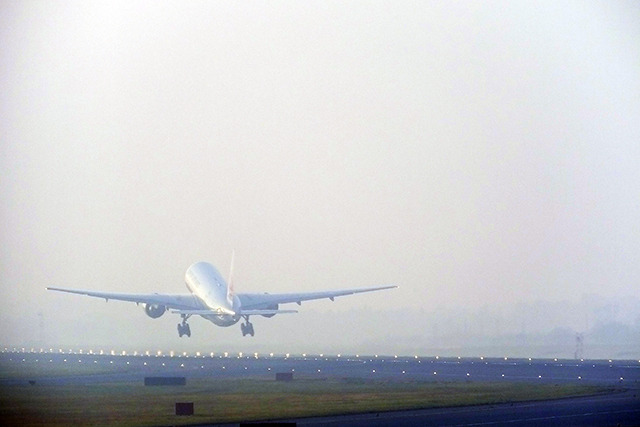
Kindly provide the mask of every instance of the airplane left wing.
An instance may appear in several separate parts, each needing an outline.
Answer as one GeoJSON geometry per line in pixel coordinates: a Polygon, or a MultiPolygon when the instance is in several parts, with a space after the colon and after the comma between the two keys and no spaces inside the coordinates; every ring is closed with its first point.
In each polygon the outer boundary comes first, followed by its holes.
{"type": "Polygon", "coordinates": [[[171,309],[184,310],[196,310],[205,308],[196,297],[190,294],[136,294],[116,293],[95,291],[52,287],[46,287],[47,290],[70,293],[100,298],[107,300],[116,300],[154,305],[161,305],[171,309]]]}
{"type": "Polygon", "coordinates": [[[304,301],[327,298],[332,300],[336,297],[387,289],[398,288],[394,285],[365,288],[347,289],[333,291],[325,291],[305,293],[270,294],[266,293],[262,294],[239,294],[237,295],[240,300],[243,311],[267,309],[277,304],[296,303],[299,305],[304,301]]]}

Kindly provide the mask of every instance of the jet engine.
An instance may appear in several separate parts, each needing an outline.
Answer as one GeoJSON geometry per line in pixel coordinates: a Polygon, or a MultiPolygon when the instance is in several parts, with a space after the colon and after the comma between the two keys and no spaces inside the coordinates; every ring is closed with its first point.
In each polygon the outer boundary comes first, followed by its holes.
{"type": "Polygon", "coordinates": [[[154,304],[145,304],[144,308],[145,312],[149,317],[154,318],[158,318],[163,315],[166,310],[166,306],[162,305],[154,304]]]}
{"type": "MultiPolygon", "coordinates": [[[[265,307],[265,309],[270,310],[278,310],[279,306],[278,304],[273,304],[275,305],[265,307]]],[[[262,316],[269,318],[270,318],[276,315],[274,314],[263,314],[262,316]]]]}

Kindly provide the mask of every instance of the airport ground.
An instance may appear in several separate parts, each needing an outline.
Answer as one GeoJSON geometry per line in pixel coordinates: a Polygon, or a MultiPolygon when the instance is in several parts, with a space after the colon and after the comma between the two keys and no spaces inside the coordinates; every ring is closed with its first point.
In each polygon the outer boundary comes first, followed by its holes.
{"type": "Polygon", "coordinates": [[[190,424],[209,425],[213,423],[270,420],[293,422],[299,425],[467,425],[471,424],[552,425],[640,425],[640,361],[483,358],[402,357],[396,356],[193,354],[145,354],[127,355],[5,351],[0,354],[0,420],[3,425],[63,425],[74,424],[97,425],[163,425],[190,424]],[[144,387],[144,377],[185,377],[187,386],[144,387]],[[194,402],[194,416],[175,416],[175,402],[194,402]],[[292,373],[294,380],[290,382],[275,382],[275,373],[292,373]]]}

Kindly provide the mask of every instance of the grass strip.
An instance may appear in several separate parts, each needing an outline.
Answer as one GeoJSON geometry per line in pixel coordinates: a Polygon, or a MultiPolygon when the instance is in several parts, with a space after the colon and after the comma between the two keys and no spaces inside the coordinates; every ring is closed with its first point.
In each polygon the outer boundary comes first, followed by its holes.
{"type": "Polygon", "coordinates": [[[74,385],[17,385],[0,388],[0,424],[7,426],[31,426],[93,425],[142,426],[232,422],[367,412],[437,407],[503,403],[530,400],[550,399],[607,392],[611,388],[568,384],[559,385],[505,382],[487,383],[477,382],[426,382],[366,380],[343,378],[319,379],[301,379],[285,383],[261,378],[253,379],[209,379],[189,379],[187,386],[147,387],[138,382],[74,385]],[[174,415],[175,402],[194,402],[195,414],[187,417],[174,415]]]}

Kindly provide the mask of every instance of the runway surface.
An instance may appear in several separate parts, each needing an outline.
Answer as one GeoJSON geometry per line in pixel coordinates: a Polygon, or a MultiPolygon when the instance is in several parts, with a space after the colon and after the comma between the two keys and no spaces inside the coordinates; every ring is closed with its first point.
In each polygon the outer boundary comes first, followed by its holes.
{"type": "MultiPolygon", "coordinates": [[[[553,400],[549,401],[491,405],[484,405],[456,408],[440,408],[420,410],[360,414],[355,415],[279,420],[273,422],[294,423],[299,426],[340,426],[363,427],[374,426],[479,426],[502,425],[537,426],[638,426],[640,421],[640,401],[635,390],[601,396],[553,400]]],[[[217,427],[235,426],[233,424],[218,424],[217,427]]]]}
{"type": "MultiPolygon", "coordinates": [[[[103,368],[109,372],[88,376],[48,376],[38,379],[43,382],[63,383],[80,381],[105,382],[128,380],[153,375],[184,375],[195,378],[204,377],[232,378],[237,377],[273,377],[276,372],[290,372],[307,377],[351,377],[379,379],[411,379],[425,381],[532,381],[548,383],[579,382],[593,384],[606,384],[636,387],[640,385],[640,360],[582,360],[486,358],[476,357],[451,358],[437,357],[364,356],[276,355],[195,355],[124,355],[30,352],[0,352],[0,363],[4,368],[36,367],[40,365],[44,368],[88,364],[103,368]]],[[[8,384],[15,380],[2,377],[0,384],[8,384]]]]}
{"type": "MultiPolygon", "coordinates": [[[[600,396],[549,401],[456,408],[449,408],[289,420],[299,425],[400,426],[429,425],[619,425],[640,425],[640,360],[590,360],[524,359],[467,357],[457,358],[432,357],[289,355],[213,355],[209,354],[153,355],[127,355],[30,352],[1,352],[0,362],[3,372],[28,368],[35,372],[41,369],[48,374],[29,379],[40,384],[70,384],[105,383],[138,380],[143,381],[145,376],[184,376],[189,378],[274,378],[277,372],[292,372],[295,378],[354,378],[429,381],[459,381],[488,382],[505,381],[609,385],[626,391],[600,396]],[[56,369],[72,365],[93,365],[103,372],[86,375],[55,375],[56,369]]],[[[0,386],[24,383],[25,377],[2,376],[0,386]]]]}

